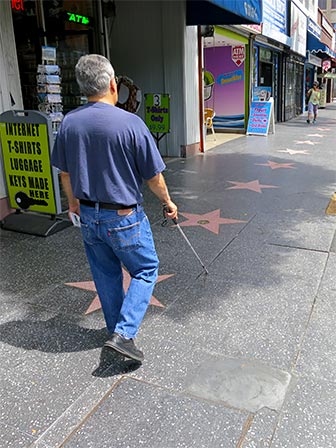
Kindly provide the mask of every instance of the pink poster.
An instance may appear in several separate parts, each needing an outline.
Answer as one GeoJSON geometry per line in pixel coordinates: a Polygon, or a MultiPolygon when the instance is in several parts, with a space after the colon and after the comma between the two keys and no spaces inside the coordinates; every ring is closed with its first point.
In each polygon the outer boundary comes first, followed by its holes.
{"type": "Polygon", "coordinates": [[[244,128],[245,98],[244,68],[245,64],[241,49],[238,49],[241,57],[237,57],[237,51],[233,51],[231,46],[205,48],[204,53],[204,91],[205,107],[214,109],[215,113],[214,124],[214,128],[244,128]]]}

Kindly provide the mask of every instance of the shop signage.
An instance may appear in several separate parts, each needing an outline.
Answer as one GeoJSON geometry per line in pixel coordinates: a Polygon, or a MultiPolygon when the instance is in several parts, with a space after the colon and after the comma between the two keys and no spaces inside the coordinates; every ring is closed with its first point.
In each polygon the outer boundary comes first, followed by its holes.
{"type": "Polygon", "coordinates": [[[322,70],[324,71],[328,71],[331,67],[331,61],[329,60],[323,60],[322,65],[322,70]]]}
{"type": "Polygon", "coordinates": [[[9,201],[12,208],[44,213],[55,215],[61,211],[60,203],[56,204],[59,194],[55,194],[54,184],[58,186],[57,179],[57,174],[51,166],[50,161],[50,137],[51,133],[49,119],[43,114],[36,111],[7,111],[0,115],[0,137],[9,201]]]}
{"type": "Polygon", "coordinates": [[[267,86],[254,86],[253,89],[253,101],[267,101],[270,99],[272,92],[272,88],[267,86]]]}
{"type": "Polygon", "coordinates": [[[239,67],[241,66],[245,59],[245,45],[237,45],[231,47],[231,58],[234,63],[239,67]]]}
{"type": "Polygon", "coordinates": [[[308,18],[308,32],[320,40],[322,31],[320,26],[315,22],[312,19],[308,18]]]}
{"type": "Polygon", "coordinates": [[[11,5],[12,9],[16,11],[24,11],[24,0],[12,0],[11,5]]]}
{"type": "Polygon", "coordinates": [[[67,20],[70,22],[72,22],[84,25],[90,25],[90,18],[87,16],[82,15],[67,11],[67,20]]]}
{"type": "Polygon", "coordinates": [[[301,55],[306,56],[307,28],[307,18],[303,12],[293,3],[291,5],[291,22],[290,35],[292,39],[291,45],[291,49],[295,52],[301,55]]]}
{"type": "Polygon", "coordinates": [[[330,36],[333,36],[334,30],[332,26],[323,15],[322,18],[322,26],[327,32],[330,36]]]}
{"type": "Polygon", "coordinates": [[[309,63],[318,67],[321,67],[322,65],[322,59],[319,58],[309,52],[308,51],[307,59],[308,63],[309,63]]]}
{"type": "Polygon", "coordinates": [[[247,130],[246,135],[257,135],[266,136],[269,132],[273,133],[275,132],[274,113],[274,104],[272,96],[268,101],[252,101],[249,117],[247,130]]]}
{"type": "Polygon", "coordinates": [[[287,0],[263,0],[263,17],[262,34],[271,38],[286,45],[290,46],[290,38],[287,34],[287,0]]]}
{"type": "Polygon", "coordinates": [[[147,93],[149,94],[145,94],[145,122],[149,129],[153,133],[170,133],[170,98],[169,94],[151,94],[147,93]]]}

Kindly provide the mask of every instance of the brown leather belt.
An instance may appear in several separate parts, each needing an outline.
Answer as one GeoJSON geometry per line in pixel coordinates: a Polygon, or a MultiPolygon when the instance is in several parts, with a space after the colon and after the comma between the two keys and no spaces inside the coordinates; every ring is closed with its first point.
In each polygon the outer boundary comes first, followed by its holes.
{"type": "Polygon", "coordinates": [[[91,207],[95,207],[97,203],[98,205],[99,203],[99,208],[103,209],[116,210],[129,209],[133,208],[137,206],[137,204],[127,205],[101,202],[97,202],[81,199],[80,200],[80,204],[85,205],[91,207]]]}

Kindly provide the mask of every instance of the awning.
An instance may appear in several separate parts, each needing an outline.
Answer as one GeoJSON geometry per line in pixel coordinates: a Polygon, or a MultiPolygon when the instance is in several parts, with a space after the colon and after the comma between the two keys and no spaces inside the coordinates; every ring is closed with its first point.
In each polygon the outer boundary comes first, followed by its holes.
{"type": "Polygon", "coordinates": [[[336,73],[334,73],[328,72],[330,73],[321,74],[317,75],[318,78],[329,79],[336,79],[336,73]]]}
{"type": "Polygon", "coordinates": [[[332,58],[336,58],[336,53],[329,48],[328,46],[323,43],[319,41],[319,39],[314,36],[310,33],[307,33],[307,50],[321,57],[326,56],[332,58]]]}
{"type": "Polygon", "coordinates": [[[186,0],[187,12],[186,10],[187,25],[224,25],[259,24],[262,20],[262,0],[190,0],[186,0]]]}

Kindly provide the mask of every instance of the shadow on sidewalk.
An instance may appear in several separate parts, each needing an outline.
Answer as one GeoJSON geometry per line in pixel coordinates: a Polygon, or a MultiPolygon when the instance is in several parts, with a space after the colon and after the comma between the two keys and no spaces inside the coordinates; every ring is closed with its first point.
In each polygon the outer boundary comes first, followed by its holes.
{"type": "MultiPolygon", "coordinates": [[[[10,345],[26,350],[35,350],[48,353],[66,353],[84,351],[101,348],[109,336],[106,329],[96,330],[82,327],[78,325],[64,321],[59,315],[46,321],[18,320],[5,323],[0,325],[0,340],[10,345]]],[[[92,373],[93,376],[102,378],[129,373],[138,369],[141,365],[141,363],[128,359],[108,348],[103,347],[101,353],[98,366],[92,373]]]]}
{"type": "Polygon", "coordinates": [[[91,374],[96,377],[106,378],[107,377],[129,373],[135,371],[141,367],[141,363],[130,359],[128,359],[109,348],[103,347],[101,353],[99,366],[91,374]]]}
{"type": "Polygon", "coordinates": [[[27,350],[37,350],[43,352],[53,353],[85,351],[101,347],[108,338],[108,334],[106,328],[98,330],[86,328],[80,326],[66,321],[59,316],[56,316],[46,321],[22,320],[17,320],[4,323],[0,325],[0,340],[10,345],[27,350]]]}

